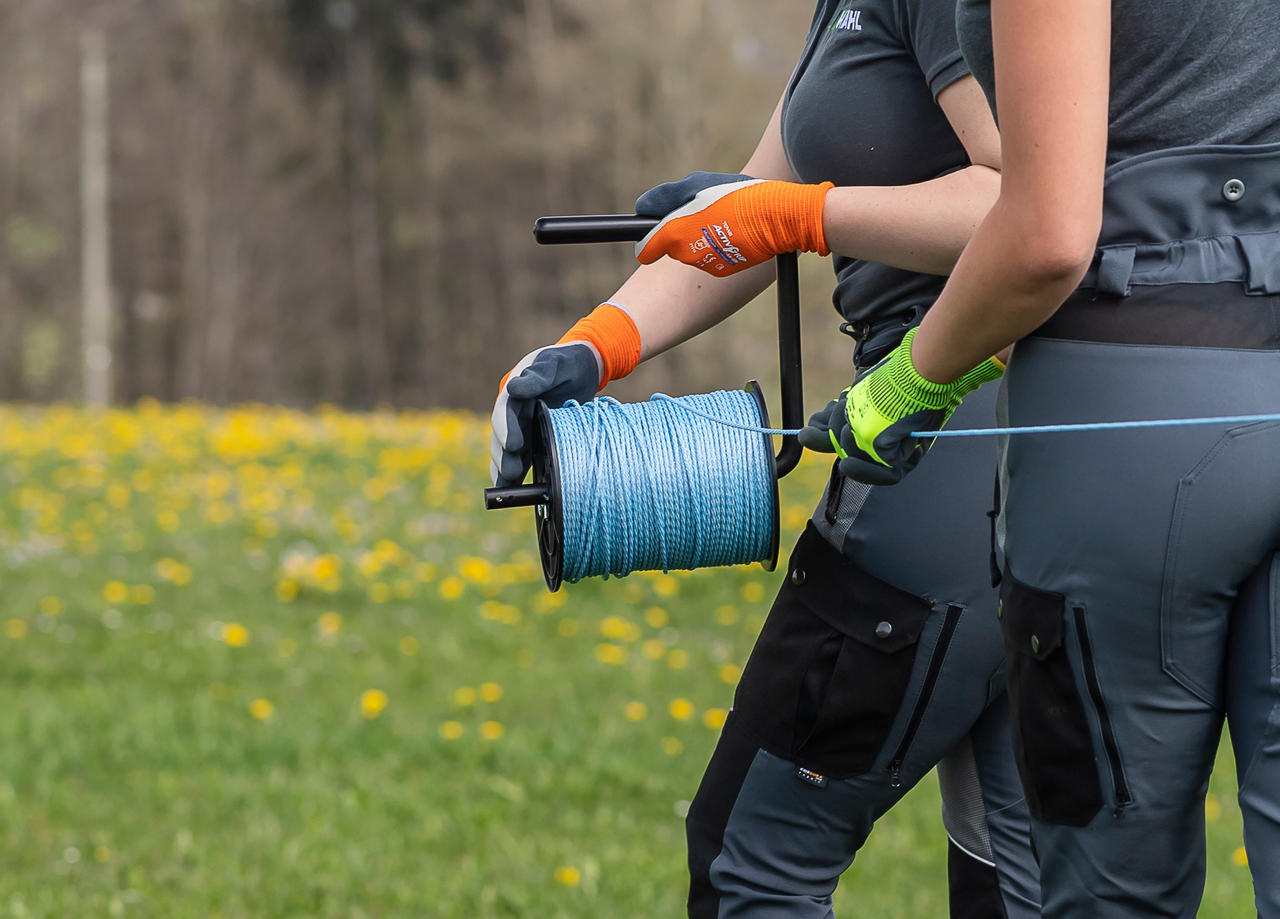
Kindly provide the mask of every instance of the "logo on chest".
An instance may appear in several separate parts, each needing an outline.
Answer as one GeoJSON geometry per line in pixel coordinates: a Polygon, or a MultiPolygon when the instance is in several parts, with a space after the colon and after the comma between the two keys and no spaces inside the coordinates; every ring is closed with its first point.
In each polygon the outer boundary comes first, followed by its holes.
{"type": "Polygon", "coordinates": [[[837,19],[829,27],[831,31],[862,31],[862,26],[861,22],[862,10],[849,9],[842,11],[837,19]]]}

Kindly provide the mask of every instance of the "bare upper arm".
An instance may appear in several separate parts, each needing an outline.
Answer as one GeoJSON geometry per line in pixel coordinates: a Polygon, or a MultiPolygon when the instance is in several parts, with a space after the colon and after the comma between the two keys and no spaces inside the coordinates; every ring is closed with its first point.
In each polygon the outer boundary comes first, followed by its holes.
{"type": "Polygon", "coordinates": [[[781,131],[781,117],[784,95],[779,100],[775,108],[755,150],[742,169],[745,174],[758,178],[798,181],[786,157],[783,145],[781,131]]]}
{"type": "Polygon", "coordinates": [[[965,149],[971,162],[998,170],[1001,168],[1001,154],[1000,137],[987,100],[978,83],[970,74],[955,81],[942,90],[937,99],[938,103],[965,149]]]}

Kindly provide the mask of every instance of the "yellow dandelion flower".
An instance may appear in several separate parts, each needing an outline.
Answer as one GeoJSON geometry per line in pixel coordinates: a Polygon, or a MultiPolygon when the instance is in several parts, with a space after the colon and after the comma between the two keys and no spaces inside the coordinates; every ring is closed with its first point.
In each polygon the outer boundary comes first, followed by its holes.
{"type": "Polygon", "coordinates": [[[661,629],[669,623],[669,616],[667,612],[664,608],[657,606],[652,606],[647,609],[644,615],[646,623],[651,627],[655,629],[661,629]]]}
{"type": "Polygon", "coordinates": [[[661,739],[660,745],[662,750],[666,755],[674,757],[680,755],[683,751],[684,747],[682,742],[677,738],[668,736],[661,739]]]}
{"type": "Polygon", "coordinates": [[[1246,851],[1243,847],[1239,847],[1233,852],[1232,859],[1233,864],[1239,867],[1247,867],[1248,863],[1248,856],[1246,851]]]}
{"type": "Polygon", "coordinates": [[[341,629],[343,620],[341,615],[336,612],[330,611],[322,614],[317,621],[317,627],[320,632],[325,635],[334,635],[341,629]]]}
{"type": "Polygon", "coordinates": [[[175,533],[181,526],[181,520],[179,516],[175,511],[170,510],[166,510],[158,513],[155,518],[157,526],[160,530],[166,533],[175,533]]]}
{"type": "Polygon", "coordinates": [[[25,637],[28,632],[28,627],[26,621],[19,619],[10,619],[5,622],[4,630],[7,637],[14,640],[19,640],[25,637]]]}
{"type": "Polygon", "coordinates": [[[653,590],[659,596],[665,598],[670,598],[675,596],[679,591],[679,582],[674,578],[668,575],[659,578],[653,582],[653,590]]]}
{"type": "Polygon", "coordinates": [[[549,613],[563,606],[566,601],[566,594],[561,592],[553,593],[544,592],[539,594],[535,602],[536,609],[541,613],[549,613]]]}
{"type": "Polygon", "coordinates": [[[134,604],[141,605],[147,605],[155,601],[155,589],[149,585],[143,584],[133,586],[130,591],[130,599],[134,604]]]}
{"type": "Polygon", "coordinates": [[[403,636],[398,643],[398,648],[401,654],[405,656],[417,656],[420,646],[418,639],[412,636],[403,636]]]}
{"type": "Polygon", "coordinates": [[[373,551],[376,556],[386,564],[392,564],[399,560],[403,554],[403,551],[399,545],[392,540],[383,538],[375,544],[373,551]]]}
{"type": "Polygon", "coordinates": [[[1209,794],[1205,800],[1205,816],[1207,821],[1215,821],[1220,819],[1222,815],[1222,807],[1220,802],[1215,795],[1209,794]]]}
{"type": "Polygon", "coordinates": [[[651,660],[658,660],[665,656],[667,652],[667,647],[665,643],[656,638],[645,641],[642,645],[642,651],[645,657],[651,660]]]}
{"type": "Polygon", "coordinates": [[[612,615],[602,620],[599,627],[602,635],[609,638],[626,642],[633,642],[639,639],[640,629],[632,623],[620,616],[612,615]]]}
{"type": "Polygon", "coordinates": [[[455,600],[462,596],[465,590],[465,586],[463,582],[460,578],[453,576],[448,576],[440,581],[438,589],[441,596],[447,600],[455,600]]]}
{"type": "Polygon", "coordinates": [[[705,726],[714,730],[719,730],[724,727],[728,712],[722,708],[711,708],[705,712],[702,719],[705,726]]]}
{"type": "Polygon", "coordinates": [[[249,706],[249,712],[252,717],[257,720],[265,720],[271,718],[274,712],[274,706],[269,700],[262,698],[257,698],[252,701],[249,706]]]}
{"type": "Polygon", "coordinates": [[[484,739],[490,741],[494,741],[499,739],[504,735],[505,729],[501,723],[494,721],[485,721],[479,727],[480,736],[484,739]]]}
{"type": "Polygon", "coordinates": [[[715,612],[715,619],[717,623],[722,626],[730,626],[736,624],[739,620],[740,614],[737,608],[731,605],[726,605],[718,606],[715,612]]]}
{"type": "Polygon", "coordinates": [[[434,564],[427,562],[420,562],[415,565],[413,570],[414,576],[419,582],[426,583],[431,583],[437,578],[438,570],[434,564]]]}
{"type": "Polygon", "coordinates": [[[257,520],[254,525],[254,531],[261,538],[268,539],[277,535],[279,531],[279,526],[276,520],[270,517],[262,517],[257,520]]]}
{"type": "Polygon", "coordinates": [[[107,502],[111,507],[118,510],[124,508],[129,504],[131,497],[131,492],[128,486],[118,482],[112,484],[108,487],[106,496],[107,502]]]}
{"type": "Polygon", "coordinates": [[[464,727],[459,721],[447,721],[440,724],[439,733],[442,738],[446,740],[456,740],[462,737],[464,733],[464,727]]]}
{"type": "Polygon", "coordinates": [[[103,588],[102,593],[103,599],[110,604],[119,604],[123,603],[128,599],[129,593],[129,589],[127,585],[119,581],[112,580],[106,583],[103,588]]]}
{"type": "Polygon", "coordinates": [[[285,578],[281,580],[277,583],[275,592],[278,600],[283,603],[291,603],[296,599],[300,591],[300,586],[295,580],[285,578]]]}
{"type": "Polygon", "coordinates": [[[62,611],[63,607],[62,601],[59,597],[50,595],[42,598],[39,602],[39,610],[41,614],[48,616],[56,616],[62,611]]]}
{"type": "Polygon", "coordinates": [[[503,695],[503,690],[501,686],[494,682],[485,682],[480,685],[479,690],[479,696],[483,701],[492,703],[500,700],[503,695]]]}
{"type": "Polygon", "coordinates": [[[238,622],[233,622],[223,625],[221,632],[221,639],[227,646],[238,648],[247,646],[250,642],[251,636],[250,630],[238,622]]]}
{"type": "Polygon", "coordinates": [[[467,556],[458,560],[457,571],[464,579],[476,583],[482,583],[490,580],[493,573],[493,566],[488,560],[476,557],[467,556]]]}
{"type": "Polygon", "coordinates": [[[637,722],[645,719],[648,714],[648,707],[644,702],[638,701],[630,701],[624,707],[624,715],[627,720],[633,722],[637,722]]]}
{"type": "Polygon", "coordinates": [[[371,579],[379,574],[384,569],[384,562],[374,552],[366,552],[361,555],[357,561],[357,570],[361,575],[367,579],[371,579]]]}
{"type": "Polygon", "coordinates": [[[682,698],[673,699],[669,704],[668,709],[669,714],[674,718],[682,721],[690,719],[695,712],[695,707],[688,699],[682,698]]]}
{"type": "Polygon", "coordinates": [[[720,667],[718,672],[720,680],[725,683],[731,685],[736,685],[741,676],[741,668],[733,664],[725,664],[720,667]]]}
{"type": "Polygon", "coordinates": [[[388,702],[387,694],[383,691],[378,689],[368,689],[363,692],[360,699],[361,715],[367,719],[376,719],[386,707],[388,702]]]}
{"type": "Polygon", "coordinates": [[[686,668],[689,662],[689,658],[686,651],[677,648],[671,650],[667,657],[667,663],[668,667],[674,670],[681,670],[686,668]]]}
{"type": "Polygon", "coordinates": [[[760,603],[764,598],[765,594],[765,589],[763,585],[758,582],[753,581],[744,584],[741,590],[741,595],[744,601],[750,604],[760,603]]]}
{"type": "Polygon", "coordinates": [[[556,868],[553,875],[555,883],[565,886],[575,887],[579,885],[581,881],[581,873],[578,868],[570,866],[561,866],[556,868]]]}
{"type": "Polygon", "coordinates": [[[568,638],[577,634],[579,630],[579,623],[573,619],[566,618],[560,620],[557,626],[557,631],[560,636],[568,638]]]}
{"type": "Polygon", "coordinates": [[[618,645],[610,643],[601,643],[596,646],[595,651],[595,655],[598,660],[603,663],[617,666],[625,663],[627,658],[627,653],[625,649],[618,645]]]}
{"type": "Polygon", "coordinates": [[[463,706],[470,706],[475,703],[478,695],[476,690],[472,687],[468,686],[462,686],[455,690],[453,696],[453,700],[456,705],[463,706]]]}

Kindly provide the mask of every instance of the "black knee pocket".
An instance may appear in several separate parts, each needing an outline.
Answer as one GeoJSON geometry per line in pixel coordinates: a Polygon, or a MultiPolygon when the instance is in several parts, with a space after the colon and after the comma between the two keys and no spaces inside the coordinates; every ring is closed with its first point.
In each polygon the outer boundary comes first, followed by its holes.
{"type": "Polygon", "coordinates": [[[735,710],[767,750],[829,777],[841,778],[869,771],[881,749],[898,712],[913,668],[918,642],[931,608],[927,601],[902,591],[862,571],[828,543],[810,524],[792,552],[788,573],[746,667],[735,698],[735,710]]]}
{"type": "Polygon", "coordinates": [[[1077,688],[1064,642],[1066,606],[1063,595],[1030,587],[1014,578],[1006,567],[1001,586],[1000,610],[1007,656],[1006,664],[1015,756],[1031,816],[1053,823],[1074,826],[1086,825],[1102,807],[1103,798],[1084,701],[1077,688]]]}

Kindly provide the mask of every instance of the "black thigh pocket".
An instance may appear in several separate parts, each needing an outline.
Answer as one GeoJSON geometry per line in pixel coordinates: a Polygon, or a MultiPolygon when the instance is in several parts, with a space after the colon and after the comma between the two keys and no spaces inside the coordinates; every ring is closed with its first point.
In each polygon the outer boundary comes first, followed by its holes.
{"type": "Polygon", "coordinates": [[[881,750],[898,711],[912,670],[918,642],[932,607],[928,601],[902,591],[862,571],[827,542],[810,523],[794,549],[786,576],[740,681],[735,700],[735,711],[767,750],[824,775],[837,778],[868,772],[881,750]]]}
{"type": "Polygon", "coordinates": [[[1006,566],[1001,587],[1000,610],[1007,655],[1006,665],[1015,755],[1031,816],[1051,823],[1074,826],[1086,825],[1104,805],[1085,704],[1076,686],[1064,643],[1065,602],[1063,595],[1033,588],[1014,578],[1006,566]]]}

